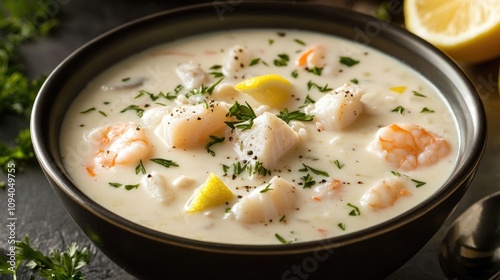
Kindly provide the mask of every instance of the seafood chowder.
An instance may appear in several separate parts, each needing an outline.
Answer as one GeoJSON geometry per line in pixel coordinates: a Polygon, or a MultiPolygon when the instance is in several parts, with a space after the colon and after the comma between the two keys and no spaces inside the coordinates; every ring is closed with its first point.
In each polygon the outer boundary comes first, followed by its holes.
{"type": "Polygon", "coordinates": [[[196,36],[176,41],[147,50],[110,67],[92,81],[72,104],[64,120],[61,135],[61,151],[65,165],[75,184],[92,199],[111,211],[141,225],[170,234],[205,241],[244,244],[272,244],[304,242],[351,233],[386,221],[417,205],[435,192],[447,179],[455,162],[458,143],[456,123],[442,97],[428,81],[402,63],[368,47],[328,35],[303,31],[258,29],[254,30],[236,30],[196,36]]]}

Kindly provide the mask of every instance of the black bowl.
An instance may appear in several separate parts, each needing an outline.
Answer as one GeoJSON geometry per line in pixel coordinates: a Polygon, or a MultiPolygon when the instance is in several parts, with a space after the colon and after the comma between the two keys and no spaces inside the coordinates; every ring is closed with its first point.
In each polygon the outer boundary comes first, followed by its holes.
{"type": "Polygon", "coordinates": [[[37,97],[32,115],[31,130],[36,155],[51,185],[67,210],[82,230],[103,253],[125,270],[142,279],[180,278],[185,279],[325,279],[377,279],[389,275],[412,257],[440,228],[466,191],[481,158],[486,143],[486,124],[482,104],[470,81],[452,61],[435,48],[402,29],[371,17],[346,10],[301,3],[289,2],[264,3],[260,2],[227,1],[204,4],[160,13],[129,23],[111,31],[86,44],[63,61],[48,78],[37,97]],[[213,31],[229,30],[235,28],[278,28],[311,30],[341,37],[364,44],[388,54],[422,74],[438,89],[451,106],[459,126],[459,151],[454,170],[444,185],[433,195],[411,210],[388,221],[370,228],[342,236],[316,241],[285,245],[238,245],[204,242],[158,232],[133,223],[110,212],[90,199],[73,184],[62,163],[59,148],[60,127],[67,108],[87,83],[105,69],[123,59],[155,45],[192,35],[213,31]]]}

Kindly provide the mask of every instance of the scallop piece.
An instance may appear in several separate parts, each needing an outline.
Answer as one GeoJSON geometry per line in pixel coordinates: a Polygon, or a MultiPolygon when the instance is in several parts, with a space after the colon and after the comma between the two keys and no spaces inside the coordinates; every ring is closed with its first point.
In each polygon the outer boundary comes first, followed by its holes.
{"type": "Polygon", "coordinates": [[[181,80],[182,84],[186,89],[191,90],[195,88],[199,88],[207,79],[207,74],[201,69],[200,65],[193,62],[183,63],[179,64],[176,68],[176,72],[178,76],[181,80]]]}
{"type": "Polygon", "coordinates": [[[162,202],[166,204],[170,204],[175,198],[175,192],[167,186],[161,175],[157,171],[152,171],[152,172],[143,176],[140,183],[140,187],[148,192],[151,197],[157,199],[162,202]]]}
{"type": "Polygon", "coordinates": [[[364,90],[359,86],[348,84],[342,86],[327,94],[322,97],[315,103],[311,113],[315,115],[317,127],[322,130],[339,131],[348,126],[355,121],[362,112],[362,106],[361,97],[364,93],[364,90]]]}
{"type": "Polygon", "coordinates": [[[252,128],[241,131],[237,131],[237,138],[235,141],[235,150],[241,160],[249,162],[260,162],[266,168],[272,168],[278,160],[299,142],[299,138],[298,133],[293,130],[289,125],[272,113],[266,112],[254,119],[252,128]]]}
{"type": "Polygon", "coordinates": [[[231,120],[226,116],[229,108],[228,104],[224,102],[210,101],[211,102],[192,105],[183,105],[171,108],[164,116],[160,124],[155,130],[156,135],[163,139],[166,144],[171,147],[188,148],[203,146],[207,144],[210,140],[210,135],[222,134],[223,128],[228,128],[225,122],[231,120]]]}
{"type": "Polygon", "coordinates": [[[274,176],[269,183],[258,187],[244,197],[231,208],[231,213],[237,221],[245,223],[259,223],[270,222],[273,220],[278,220],[285,215],[287,215],[295,209],[298,198],[297,193],[292,185],[282,178],[274,176]]]}

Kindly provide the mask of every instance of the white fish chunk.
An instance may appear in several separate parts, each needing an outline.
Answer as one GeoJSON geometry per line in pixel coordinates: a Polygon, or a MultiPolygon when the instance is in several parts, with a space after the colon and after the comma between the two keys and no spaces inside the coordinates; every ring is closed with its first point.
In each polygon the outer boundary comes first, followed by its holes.
{"type": "Polygon", "coordinates": [[[297,193],[292,185],[282,178],[276,176],[271,179],[269,183],[258,187],[244,197],[231,208],[231,213],[237,221],[245,223],[266,223],[274,220],[278,220],[285,215],[287,215],[295,209],[298,198],[297,193]]]}
{"type": "Polygon", "coordinates": [[[239,74],[243,75],[242,71],[247,67],[250,61],[250,56],[247,49],[240,45],[236,45],[229,50],[225,61],[222,70],[224,75],[228,77],[233,77],[239,74]]]}
{"type": "Polygon", "coordinates": [[[160,201],[166,204],[171,203],[175,198],[175,192],[166,185],[165,181],[159,173],[153,170],[152,172],[143,176],[140,183],[140,188],[146,190],[152,198],[158,199],[160,201]]]}
{"type": "Polygon", "coordinates": [[[326,94],[315,103],[311,113],[315,115],[316,123],[319,129],[324,130],[339,131],[348,126],[355,121],[362,112],[362,105],[361,98],[364,93],[363,89],[356,85],[346,84],[327,94],[326,94]]]}
{"type": "Polygon", "coordinates": [[[218,135],[223,134],[223,129],[228,127],[224,122],[231,120],[226,115],[229,109],[228,103],[216,101],[210,101],[207,103],[202,103],[194,105],[183,105],[171,108],[164,116],[160,124],[155,130],[155,134],[161,138],[169,147],[188,148],[197,147],[206,145],[210,140],[210,135],[218,135]]]}
{"type": "Polygon", "coordinates": [[[201,69],[200,65],[193,62],[183,63],[179,64],[176,68],[176,72],[181,81],[182,85],[189,90],[191,90],[195,88],[199,88],[207,79],[207,74],[201,69]]]}
{"type": "Polygon", "coordinates": [[[235,142],[235,150],[241,160],[254,163],[259,162],[267,169],[272,168],[278,160],[298,143],[299,139],[298,133],[293,130],[289,125],[272,113],[266,112],[254,119],[252,128],[241,131],[236,131],[237,136],[235,142]]]}

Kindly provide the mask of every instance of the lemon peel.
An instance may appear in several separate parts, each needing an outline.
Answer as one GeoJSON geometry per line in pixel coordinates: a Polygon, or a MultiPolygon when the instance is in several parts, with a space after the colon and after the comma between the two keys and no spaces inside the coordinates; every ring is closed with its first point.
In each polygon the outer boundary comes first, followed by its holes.
{"type": "Polygon", "coordinates": [[[500,56],[500,0],[483,0],[479,1],[463,0],[405,0],[404,6],[405,24],[408,30],[439,48],[455,60],[468,63],[473,63],[482,62],[500,56]]]}
{"type": "Polygon", "coordinates": [[[235,85],[234,88],[239,91],[247,94],[251,96],[260,103],[276,108],[282,108],[287,101],[289,100],[293,86],[288,80],[277,74],[266,74],[268,75],[257,76],[249,78],[235,85]]]}
{"type": "Polygon", "coordinates": [[[184,210],[188,213],[193,213],[197,212],[216,206],[223,204],[232,199],[234,195],[220,179],[214,173],[210,173],[205,182],[195,190],[193,194],[187,203],[184,210]]]}

